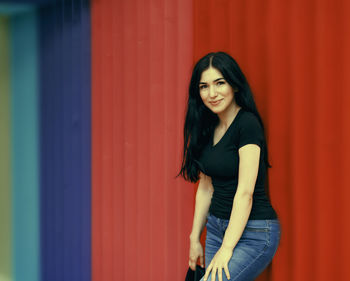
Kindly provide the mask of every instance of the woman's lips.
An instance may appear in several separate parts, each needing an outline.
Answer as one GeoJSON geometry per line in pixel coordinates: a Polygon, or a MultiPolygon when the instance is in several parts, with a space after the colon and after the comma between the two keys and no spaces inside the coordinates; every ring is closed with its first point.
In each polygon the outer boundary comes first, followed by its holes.
{"type": "Polygon", "coordinates": [[[220,100],[214,101],[209,102],[210,104],[215,106],[219,104],[222,100],[221,98],[220,100]]]}

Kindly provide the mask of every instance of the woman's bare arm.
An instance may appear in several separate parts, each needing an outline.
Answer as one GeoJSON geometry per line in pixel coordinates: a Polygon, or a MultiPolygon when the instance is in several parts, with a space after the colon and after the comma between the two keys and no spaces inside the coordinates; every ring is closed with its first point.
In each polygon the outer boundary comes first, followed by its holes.
{"type": "Polygon", "coordinates": [[[192,230],[190,236],[191,241],[200,241],[200,236],[202,232],[205,225],[206,219],[211,201],[212,195],[214,190],[212,184],[210,177],[200,172],[200,179],[196,195],[195,205],[195,209],[192,230]]]}
{"type": "Polygon", "coordinates": [[[253,194],[259,168],[260,150],[260,146],[253,144],[249,144],[239,148],[239,155],[240,159],[238,185],[234,199],[229,224],[226,230],[222,246],[232,249],[236,246],[244,230],[250,214],[252,206],[253,194]]]}
{"type": "Polygon", "coordinates": [[[211,178],[200,172],[200,179],[199,184],[196,195],[195,210],[192,231],[190,235],[189,267],[193,270],[195,270],[198,257],[200,261],[200,265],[204,268],[204,257],[203,248],[200,242],[200,237],[205,224],[213,192],[213,187],[211,182],[211,178]]]}

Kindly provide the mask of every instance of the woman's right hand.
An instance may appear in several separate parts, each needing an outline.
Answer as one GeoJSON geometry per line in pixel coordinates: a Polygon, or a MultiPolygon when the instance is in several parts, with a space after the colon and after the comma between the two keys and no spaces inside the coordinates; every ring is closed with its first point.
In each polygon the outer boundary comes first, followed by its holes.
{"type": "Polygon", "coordinates": [[[200,242],[201,241],[192,241],[190,242],[189,261],[189,266],[194,272],[196,269],[196,265],[198,257],[199,257],[201,267],[204,268],[204,261],[203,248],[200,242]]]}

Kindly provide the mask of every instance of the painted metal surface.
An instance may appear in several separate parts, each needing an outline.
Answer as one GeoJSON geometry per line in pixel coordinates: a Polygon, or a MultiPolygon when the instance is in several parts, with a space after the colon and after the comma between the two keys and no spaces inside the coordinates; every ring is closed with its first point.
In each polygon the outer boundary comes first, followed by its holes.
{"type": "Polygon", "coordinates": [[[272,265],[259,280],[347,280],[350,273],[347,263],[350,247],[347,237],[350,230],[347,220],[349,209],[349,190],[346,177],[349,166],[349,149],[347,144],[349,140],[349,100],[348,89],[350,85],[349,74],[349,21],[350,5],[345,1],[285,1],[231,1],[195,0],[194,38],[195,54],[196,59],[211,50],[226,50],[236,58],[251,84],[267,130],[271,164],[273,168],[269,171],[270,195],[282,222],[282,235],[281,244],[272,265]]]}
{"type": "Polygon", "coordinates": [[[37,25],[37,16],[35,12],[29,12],[23,14],[12,16],[10,21],[11,43],[11,52],[10,56],[11,66],[11,142],[12,198],[13,246],[13,276],[14,280],[22,280],[35,281],[39,280],[40,270],[39,201],[39,154],[38,99],[39,95],[38,90],[38,57],[37,46],[38,42],[37,25]]]}
{"type": "Polygon", "coordinates": [[[90,12],[88,2],[84,1],[65,1],[56,5],[41,8],[39,16],[40,36],[39,50],[40,55],[40,178],[41,238],[41,280],[59,281],[66,280],[91,280],[91,274],[91,151],[91,104],[90,75],[90,12]]]}
{"type": "Polygon", "coordinates": [[[179,172],[182,141],[182,130],[187,89],[192,65],[192,1],[167,1],[133,1],[92,1],[92,135],[93,139],[92,154],[93,171],[92,178],[92,214],[93,280],[179,280],[184,279],[188,264],[189,236],[193,211],[193,195],[194,186],[174,177],[179,172]]]}
{"type": "Polygon", "coordinates": [[[9,19],[6,17],[0,17],[0,53],[2,57],[0,61],[0,156],[0,204],[1,208],[0,217],[0,223],[1,227],[0,236],[0,280],[8,281],[12,280],[12,256],[13,258],[12,249],[12,202],[11,190],[12,186],[11,181],[11,113],[10,106],[11,102],[10,85],[10,44],[9,19]]]}

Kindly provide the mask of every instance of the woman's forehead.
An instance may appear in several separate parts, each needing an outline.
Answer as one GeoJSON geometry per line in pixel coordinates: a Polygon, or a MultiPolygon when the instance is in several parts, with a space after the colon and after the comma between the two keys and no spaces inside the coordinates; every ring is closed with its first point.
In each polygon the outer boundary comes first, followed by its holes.
{"type": "Polygon", "coordinates": [[[218,79],[219,78],[224,78],[221,72],[215,68],[213,67],[209,67],[209,68],[205,70],[202,72],[200,82],[208,83],[218,79]]]}

